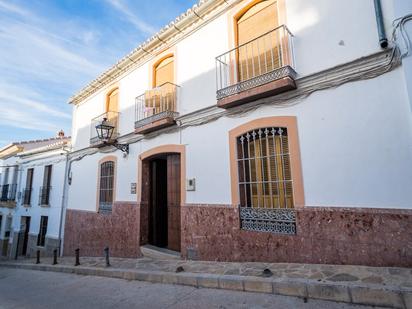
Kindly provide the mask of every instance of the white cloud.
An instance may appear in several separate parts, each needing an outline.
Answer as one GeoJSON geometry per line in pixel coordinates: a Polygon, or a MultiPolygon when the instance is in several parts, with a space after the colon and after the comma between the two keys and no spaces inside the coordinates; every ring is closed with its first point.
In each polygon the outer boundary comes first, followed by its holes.
{"type": "Polygon", "coordinates": [[[121,0],[107,0],[105,1],[118,11],[124,15],[124,17],[140,31],[148,35],[153,35],[156,31],[156,29],[150,25],[146,23],[134,13],[132,13],[131,9],[121,0]]]}

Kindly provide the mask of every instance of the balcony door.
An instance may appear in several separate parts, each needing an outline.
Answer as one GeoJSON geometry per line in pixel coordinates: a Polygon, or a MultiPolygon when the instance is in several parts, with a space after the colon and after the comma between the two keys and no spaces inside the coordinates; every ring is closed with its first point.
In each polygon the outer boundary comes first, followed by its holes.
{"type": "Polygon", "coordinates": [[[166,111],[175,111],[174,88],[174,58],[172,54],[156,63],[153,68],[153,90],[149,91],[146,96],[146,109],[149,116],[160,113],[166,111]]]}
{"type": "Polygon", "coordinates": [[[279,27],[278,8],[277,1],[273,0],[259,1],[249,8],[238,17],[237,22],[237,41],[238,51],[237,55],[238,59],[238,75],[239,81],[244,81],[262,75],[275,69],[280,66],[280,57],[278,48],[280,39],[278,31],[271,31],[279,27]]]}
{"type": "Polygon", "coordinates": [[[106,105],[107,119],[114,128],[113,137],[115,138],[117,133],[118,125],[118,107],[119,95],[119,91],[118,87],[107,94],[106,105]]]}

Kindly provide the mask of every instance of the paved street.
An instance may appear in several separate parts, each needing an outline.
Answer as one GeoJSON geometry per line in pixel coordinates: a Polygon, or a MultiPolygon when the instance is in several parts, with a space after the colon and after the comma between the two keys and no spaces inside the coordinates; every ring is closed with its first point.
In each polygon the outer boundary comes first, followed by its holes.
{"type": "Polygon", "coordinates": [[[340,303],[310,300],[305,304],[302,299],[291,297],[253,293],[206,289],[200,289],[189,287],[173,285],[155,284],[144,282],[57,273],[14,269],[0,268],[0,308],[100,308],[223,308],[267,308],[320,309],[324,308],[333,309],[365,309],[373,307],[356,306],[340,303]]]}

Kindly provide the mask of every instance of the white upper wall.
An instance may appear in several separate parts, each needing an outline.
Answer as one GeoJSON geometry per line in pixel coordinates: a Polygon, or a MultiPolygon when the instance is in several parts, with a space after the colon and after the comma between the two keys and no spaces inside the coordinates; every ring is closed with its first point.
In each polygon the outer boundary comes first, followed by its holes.
{"type": "MultiPolygon", "coordinates": [[[[377,32],[373,1],[348,0],[344,1],[316,0],[286,0],[286,11],[287,25],[294,35],[294,47],[296,62],[296,69],[299,76],[304,76],[380,51],[377,32]]],[[[175,59],[176,83],[181,86],[178,110],[181,115],[216,104],[216,86],[215,57],[227,51],[232,47],[229,43],[229,35],[232,31],[227,11],[178,42],[175,46],[175,59]]],[[[135,98],[152,87],[149,79],[152,59],[139,67],[122,76],[119,81],[120,136],[134,131],[135,112],[135,98]]],[[[75,150],[89,147],[90,129],[91,119],[105,112],[106,93],[112,87],[108,85],[74,107],[72,141],[75,150]]],[[[398,5],[395,11],[393,0],[383,0],[383,6],[388,36],[391,32],[390,25],[395,13],[409,9],[407,5],[398,5]]]]}

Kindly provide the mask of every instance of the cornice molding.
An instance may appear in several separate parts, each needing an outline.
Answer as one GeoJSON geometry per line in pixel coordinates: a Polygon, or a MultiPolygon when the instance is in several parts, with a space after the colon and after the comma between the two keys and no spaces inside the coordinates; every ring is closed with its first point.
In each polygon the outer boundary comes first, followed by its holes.
{"type": "Polygon", "coordinates": [[[73,104],[78,104],[94,93],[115,81],[132,70],[133,68],[138,67],[155,56],[161,51],[171,47],[179,41],[187,36],[194,31],[196,31],[223,12],[223,11],[242,0],[200,0],[199,2],[178,17],[132,51],[121,59],[114,65],[99,76],[70,98],[68,103],[73,104]]]}

